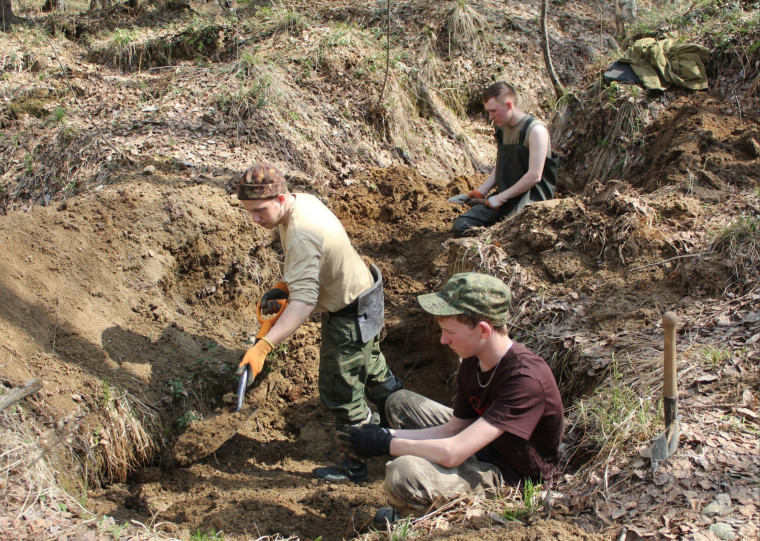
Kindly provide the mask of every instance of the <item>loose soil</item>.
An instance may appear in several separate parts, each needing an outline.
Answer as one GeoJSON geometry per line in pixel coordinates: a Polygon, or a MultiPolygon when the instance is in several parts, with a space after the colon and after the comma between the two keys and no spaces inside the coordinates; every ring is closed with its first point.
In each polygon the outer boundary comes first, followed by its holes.
{"type": "MultiPolygon", "coordinates": [[[[339,184],[313,185],[291,176],[294,190],[318,194],[341,220],[362,258],[378,265],[384,276],[386,319],[381,346],[391,368],[410,389],[450,404],[458,361],[437,342],[436,328],[417,305],[416,296],[439,288],[452,272],[474,269],[495,273],[511,283],[514,295],[513,334],[551,361],[567,406],[592,392],[618,360],[622,369],[657,381],[662,345],[660,318],[667,309],[679,313],[679,353],[693,360],[681,375],[682,435],[678,454],[653,477],[641,456],[613,455],[601,471],[584,469],[597,451],[581,434],[574,415],[568,416],[562,469],[551,514],[537,513],[525,524],[480,513],[438,521],[432,537],[444,539],[605,539],[674,538],[713,539],[710,527],[720,520],[701,512],[708,503],[729,500],[718,516],[742,539],[757,538],[758,460],[753,398],[760,392],[757,270],[740,275],[722,258],[709,255],[711,235],[740,215],[758,215],[759,124],[715,95],[669,92],[670,103],[647,132],[645,157],[619,180],[592,182],[555,200],[527,207],[519,216],[464,239],[452,239],[452,220],[465,209],[446,200],[481,184],[482,174],[433,175],[411,166],[364,167],[342,176],[339,184]],[[746,352],[724,365],[710,366],[693,361],[700,347],[724,347],[746,352]],[[713,427],[739,408],[749,427],[716,433],[713,427]]],[[[387,504],[383,488],[384,460],[370,460],[370,482],[325,484],[311,477],[311,469],[339,460],[332,419],[317,397],[319,322],[315,316],[269,358],[265,372],[247,392],[244,412],[230,414],[236,366],[256,332],[255,303],[279,276],[281,251],[274,234],[254,226],[232,195],[236,172],[220,167],[199,174],[158,164],[154,174],[143,174],[143,164],[122,166],[103,184],[61,202],[6,213],[0,219],[0,326],[4,385],[11,387],[39,377],[44,389],[25,400],[33,414],[46,423],[38,437],[90,458],[101,467],[87,494],[87,510],[120,522],[138,521],[170,536],[185,538],[196,532],[221,531],[229,539],[282,535],[308,539],[350,539],[367,532],[375,509],[387,504]],[[107,431],[105,418],[140,419],[153,437],[143,447],[116,454],[125,433],[107,431]],[[139,463],[109,464],[107,456],[143,456],[139,463]]],[[[0,520],[2,534],[25,526],[0,520]]],[[[563,174],[580,174],[583,165],[576,155],[573,167],[563,174]]]]}
{"type": "MultiPolygon", "coordinates": [[[[35,408],[57,416],[80,411],[82,425],[95,427],[105,381],[131,392],[153,412],[168,408],[183,412],[183,393],[219,393],[218,411],[196,412],[215,420],[233,419],[234,429],[216,437],[227,440],[214,454],[199,461],[160,458],[156,466],[138,470],[127,480],[90,493],[89,509],[122,520],[159,521],[179,535],[210,527],[230,535],[292,535],[305,538],[341,539],[359,534],[385,500],[382,486],[383,460],[371,460],[371,481],[363,485],[322,483],[311,477],[312,468],[337,460],[332,420],[318,400],[318,323],[306,323],[247,396],[246,412],[226,414],[223,393],[234,389],[234,367],[245,349],[244,340],[255,333],[254,302],[277,275],[277,244],[268,232],[255,228],[225,189],[230,179],[208,184],[178,184],[162,174],[148,180],[127,174],[121,183],[56,206],[7,215],[0,221],[3,269],[1,305],[7,380],[24,381],[41,375],[46,390],[31,400],[35,408]],[[208,372],[229,374],[225,384],[207,382],[208,372]]],[[[585,312],[574,333],[642,332],[654,325],[665,308],[684,306],[684,298],[695,292],[712,292],[729,278],[719,264],[685,280],[677,270],[657,265],[633,274],[628,269],[670,257],[674,242],[698,244],[696,228],[684,227],[703,219],[699,200],[668,180],[673,160],[663,160],[663,172],[650,168],[648,178],[658,178],[667,189],[641,194],[621,181],[589,187],[587,194],[531,206],[518,218],[496,226],[490,235],[525,274],[513,282],[516,305],[541,288],[560,298],[582,297],[585,312]],[[652,213],[662,217],[658,226],[647,222],[652,213]]],[[[407,387],[450,403],[455,362],[435,343],[435,331],[416,305],[415,296],[439,287],[450,269],[448,242],[452,220],[462,210],[446,200],[479,184],[481,177],[429,180],[409,168],[394,167],[371,171],[339,193],[324,194],[363,257],[378,264],[384,274],[387,312],[383,348],[392,369],[404,379],[407,387]]],[[[748,168],[759,178],[758,164],[737,143],[753,126],[721,119],[726,131],[713,133],[733,162],[727,169],[748,168]]],[[[530,527],[562,531],[561,539],[584,538],[575,524],[550,521],[530,527]]],[[[690,101],[675,116],[704,124],[710,122],[710,111],[693,107],[690,101]]],[[[453,538],[486,538],[485,531],[453,538]]],[[[669,153],[680,147],[659,139],[669,153]]]]}

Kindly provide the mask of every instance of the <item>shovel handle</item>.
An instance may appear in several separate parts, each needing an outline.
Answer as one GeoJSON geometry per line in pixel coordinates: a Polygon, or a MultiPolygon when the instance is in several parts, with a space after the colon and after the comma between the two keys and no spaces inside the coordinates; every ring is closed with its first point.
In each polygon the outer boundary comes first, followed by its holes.
{"type": "Polygon", "coordinates": [[[663,315],[664,341],[664,367],[663,398],[677,398],[676,366],[676,350],[675,329],[677,321],[677,317],[675,313],[669,311],[663,315]]]}

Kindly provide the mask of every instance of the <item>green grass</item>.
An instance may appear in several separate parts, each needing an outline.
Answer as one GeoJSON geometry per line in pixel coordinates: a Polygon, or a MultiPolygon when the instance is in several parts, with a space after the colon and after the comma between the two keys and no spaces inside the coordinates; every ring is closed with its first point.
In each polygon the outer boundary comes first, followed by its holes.
{"type": "Polygon", "coordinates": [[[539,493],[535,484],[529,479],[525,479],[522,502],[515,506],[506,506],[502,513],[502,517],[511,521],[519,521],[531,515],[537,510],[538,506],[537,500],[539,493]]]}
{"type": "Polygon", "coordinates": [[[576,407],[579,425],[585,427],[586,435],[595,446],[600,449],[623,442],[646,441],[656,432],[658,415],[658,410],[661,410],[661,403],[654,404],[645,398],[646,394],[631,388],[624,379],[624,375],[620,370],[617,358],[613,355],[607,382],[602,381],[592,395],[577,402],[576,407]]]}
{"type": "Polygon", "coordinates": [[[181,415],[176,421],[179,428],[183,429],[188,426],[192,422],[200,419],[197,413],[193,411],[188,411],[181,415]]]}
{"type": "Polygon", "coordinates": [[[641,37],[660,37],[664,28],[684,40],[695,41],[720,49],[731,50],[739,50],[745,54],[752,52],[753,48],[758,46],[757,34],[760,30],[760,19],[757,15],[757,10],[749,6],[742,10],[742,2],[735,0],[705,0],[687,1],[681,0],[676,2],[658,3],[649,10],[640,10],[634,22],[629,26],[628,35],[635,40],[641,37]]]}
{"type": "Polygon", "coordinates": [[[741,216],[716,233],[710,249],[723,254],[732,267],[735,277],[739,283],[748,288],[753,289],[757,287],[757,283],[760,278],[760,232],[760,218],[752,216],[741,216]]]}
{"type": "Polygon", "coordinates": [[[57,106],[52,113],[52,117],[55,122],[59,122],[63,120],[66,116],[66,111],[63,107],[57,106]]]}
{"type": "Polygon", "coordinates": [[[703,349],[700,355],[704,362],[713,368],[717,368],[723,365],[732,358],[732,352],[727,347],[723,346],[719,348],[707,348],[703,349]]]}
{"type": "Polygon", "coordinates": [[[748,245],[757,245],[760,241],[760,218],[752,216],[741,216],[716,234],[716,242],[726,247],[733,252],[740,251],[743,246],[748,245]]]}

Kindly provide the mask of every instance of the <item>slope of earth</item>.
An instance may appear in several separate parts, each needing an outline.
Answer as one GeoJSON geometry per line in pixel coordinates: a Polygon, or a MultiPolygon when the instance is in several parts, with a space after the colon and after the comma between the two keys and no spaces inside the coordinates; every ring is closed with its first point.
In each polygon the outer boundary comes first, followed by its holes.
{"type": "MultiPolygon", "coordinates": [[[[193,420],[214,421],[229,412],[222,398],[235,388],[234,368],[256,330],[255,302],[279,274],[280,253],[271,235],[254,227],[229,195],[235,172],[262,156],[285,164],[292,186],[321,195],[340,218],[363,257],[378,264],[384,274],[387,316],[382,346],[392,368],[411,389],[450,402],[456,361],[437,345],[436,330],[418,309],[415,296],[439,286],[455,269],[476,268],[505,277],[516,292],[512,325],[519,338],[552,362],[568,408],[565,462],[550,518],[537,511],[528,524],[508,523],[481,501],[467,501],[413,524],[419,533],[446,539],[594,539],[757,537],[758,466],[756,397],[759,389],[756,257],[728,252],[711,240],[737,217],[758,219],[758,127],[753,107],[714,95],[668,92],[646,136],[646,161],[634,163],[616,181],[589,182],[576,194],[533,207],[476,238],[450,241],[451,221],[460,210],[445,200],[481,183],[480,166],[492,159],[487,132],[461,117],[443,115],[441,103],[477,114],[470,98],[492,77],[509,73],[526,92],[525,107],[534,111],[551,93],[531,30],[538,3],[477,3],[499,35],[498,52],[515,64],[504,66],[475,49],[456,50],[445,77],[434,85],[466,96],[457,102],[448,90],[429,92],[430,80],[414,88],[427,98],[401,115],[390,106],[374,117],[372,107],[382,81],[376,63],[363,63],[383,50],[354,24],[383,29],[375,4],[319,2],[310,7],[337,28],[286,18],[297,11],[256,12],[257,2],[249,10],[267,24],[251,31],[273,57],[211,55],[131,72],[135,49],[112,50],[95,40],[86,59],[75,41],[62,49],[77,93],[118,149],[106,145],[63,93],[66,69],[33,73],[30,50],[3,57],[18,78],[3,78],[3,215],[0,221],[0,324],[4,387],[19,387],[36,376],[44,387],[2,418],[30,425],[35,445],[28,456],[54,456],[74,473],[78,463],[91,475],[85,510],[40,516],[24,506],[24,475],[5,480],[0,536],[51,538],[59,520],[78,521],[86,537],[118,537],[116,525],[139,521],[157,537],[187,538],[198,530],[234,539],[284,535],[328,540],[364,536],[375,508],[384,504],[382,460],[371,462],[371,481],[364,485],[323,485],[310,478],[311,468],[337,459],[332,423],[317,395],[318,321],[310,321],[270,359],[266,373],[247,394],[244,424],[214,454],[181,468],[174,460],[173,441],[193,420]],[[657,411],[661,379],[661,315],[666,309],[678,312],[682,427],[679,452],[653,476],[640,452],[653,433],[627,433],[630,418],[619,419],[612,429],[612,450],[576,404],[618,381],[635,392],[643,411],[657,411]],[[293,48],[309,53],[282,70],[275,68],[293,48]],[[270,81],[270,90],[251,94],[251,81],[270,81]],[[53,95],[66,113],[56,123],[53,95]],[[413,109],[411,130],[398,120],[413,109]],[[368,86],[354,85],[352,77],[368,77],[368,86]],[[89,512],[109,519],[91,522],[89,512]]],[[[600,15],[585,3],[564,2],[556,32],[562,76],[570,82],[586,71],[600,15]]],[[[447,39],[444,6],[433,1],[400,4],[395,35],[419,36],[436,37],[437,61],[447,39]]],[[[390,94],[402,101],[409,95],[398,82],[408,66],[400,54],[390,94]]],[[[159,29],[144,42],[146,55],[177,32],[159,29]]],[[[561,146],[571,164],[583,163],[584,157],[570,138],[561,146]]],[[[64,465],[55,474],[62,485],[78,486],[64,465]]],[[[597,122],[606,115],[583,114],[578,122],[597,122]]],[[[107,23],[125,31],[123,13],[107,23]]],[[[421,55],[430,50],[408,38],[421,55]]],[[[81,24],[104,24],[102,16],[81,24]]],[[[227,36],[224,23],[213,30],[227,36]]]]}
{"type": "MultiPolygon", "coordinates": [[[[523,94],[523,106],[541,117],[553,93],[544,73],[535,27],[539,1],[517,3],[481,2],[465,16],[463,29],[454,28],[454,4],[428,1],[402,3],[392,9],[390,67],[386,80],[385,19],[377,5],[360,3],[254,2],[239,8],[236,18],[222,15],[215,4],[145,3],[133,11],[120,5],[65,17],[54,13],[40,23],[50,34],[35,25],[0,37],[0,64],[6,76],[0,79],[1,213],[48,204],[119,179],[121,172],[151,166],[189,178],[211,178],[243,169],[261,157],[282,165],[304,184],[331,185],[336,188],[374,166],[411,165],[432,179],[487,170],[491,158],[487,150],[491,130],[474,124],[468,116],[483,113],[479,98],[482,88],[495,78],[508,78],[523,94]]],[[[557,63],[565,80],[572,84],[585,74],[583,65],[600,57],[592,29],[611,13],[589,9],[585,2],[564,2],[559,20],[550,19],[557,63]]]]}
{"type": "MultiPolygon", "coordinates": [[[[191,184],[173,186],[139,177],[53,207],[8,216],[2,223],[3,268],[2,329],[9,361],[5,373],[8,382],[41,378],[44,391],[28,399],[34,409],[56,419],[68,414],[75,429],[74,449],[108,447],[121,434],[108,434],[100,409],[126,407],[175,420],[214,415],[220,411],[185,411],[188,395],[218,392],[220,397],[234,382],[228,376],[242,353],[251,325],[253,304],[277,269],[270,235],[253,228],[221,187],[191,184]],[[109,395],[123,392],[122,404],[109,395]]],[[[222,531],[231,536],[288,534],[306,538],[338,539],[359,534],[383,499],[381,462],[372,462],[372,482],[362,486],[321,484],[311,478],[310,469],[336,458],[331,422],[317,399],[317,326],[312,322],[302,328],[283,353],[271,360],[270,372],[248,394],[248,418],[236,435],[209,457],[185,468],[169,468],[171,458],[157,448],[167,442],[154,442],[158,464],[124,478],[115,470],[106,487],[88,493],[88,509],[121,520],[160,521],[168,534],[186,535],[198,529],[222,531]]],[[[366,179],[330,200],[335,211],[347,224],[357,246],[373,245],[386,278],[389,311],[387,356],[394,370],[407,376],[407,387],[446,399],[444,388],[454,366],[439,362],[437,378],[418,368],[409,339],[420,320],[407,315],[415,295],[429,290],[438,271],[435,261],[448,234],[453,210],[446,197],[461,190],[461,181],[450,188],[428,183],[411,168],[369,172],[366,179]],[[365,209],[377,209],[377,218],[365,209]]],[[[552,524],[545,527],[567,530],[568,540],[579,534],[571,524],[552,524]]]]}

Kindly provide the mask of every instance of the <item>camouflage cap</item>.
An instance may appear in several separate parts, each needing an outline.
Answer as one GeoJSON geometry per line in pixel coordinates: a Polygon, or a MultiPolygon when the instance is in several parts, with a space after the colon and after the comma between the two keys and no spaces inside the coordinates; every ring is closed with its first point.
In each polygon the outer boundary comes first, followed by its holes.
{"type": "Polygon", "coordinates": [[[509,287],[496,277],[478,273],[462,273],[451,276],[441,291],[418,296],[418,301],[425,311],[436,316],[452,316],[460,314],[464,314],[477,319],[481,318],[497,326],[506,324],[511,303],[511,292],[509,287]]]}
{"type": "Polygon", "coordinates": [[[280,194],[287,192],[287,186],[282,172],[275,166],[268,162],[260,162],[244,171],[240,179],[238,191],[238,199],[243,200],[269,199],[275,197],[280,194]]]}

